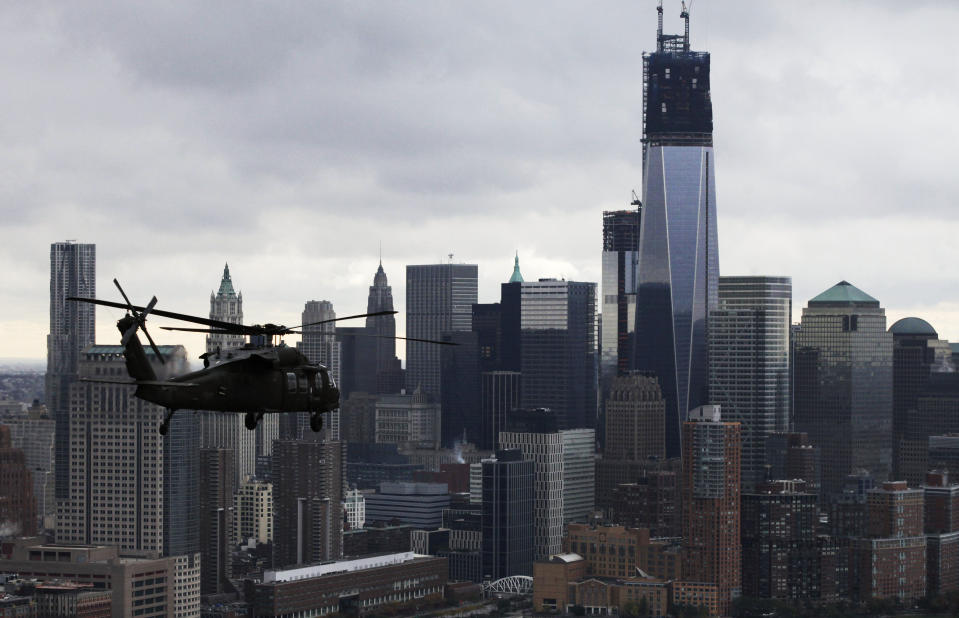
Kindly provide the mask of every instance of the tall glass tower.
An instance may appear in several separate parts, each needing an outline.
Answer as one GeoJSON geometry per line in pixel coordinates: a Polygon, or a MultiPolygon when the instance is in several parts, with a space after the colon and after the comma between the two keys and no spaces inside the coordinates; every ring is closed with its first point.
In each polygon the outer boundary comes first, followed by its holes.
{"type": "Polygon", "coordinates": [[[719,307],[710,313],[709,334],[709,401],[721,407],[724,420],[741,423],[742,441],[741,478],[744,491],[753,491],[766,478],[766,438],[775,432],[786,432],[789,428],[789,353],[792,287],[790,277],[753,276],[725,277],[719,279],[719,307]]]}
{"type": "Polygon", "coordinates": [[[656,52],[644,53],[643,207],[639,243],[635,369],[654,372],[659,379],[666,404],[665,440],[667,457],[681,456],[681,425],[689,411],[707,402],[708,379],[707,320],[709,311],[716,307],[719,268],[709,69],[709,53],[690,51],[688,12],[681,13],[687,26],[684,35],[662,34],[662,9],[660,5],[656,52]]]}
{"type": "Polygon", "coordinates": [[[95,271],[96,253],[94,244],[80,244],[69,240],[50,244],[50,330],[47,340],[47,370],[45,380],[46,405],[56,424],[55,443],[55,494],[58,501],[68,500],[70,496],[70,386],[76,382],[83,350],[95,341],[95,320],[94,305],[67,301],[70,296],[95,298],[95,271]]]}

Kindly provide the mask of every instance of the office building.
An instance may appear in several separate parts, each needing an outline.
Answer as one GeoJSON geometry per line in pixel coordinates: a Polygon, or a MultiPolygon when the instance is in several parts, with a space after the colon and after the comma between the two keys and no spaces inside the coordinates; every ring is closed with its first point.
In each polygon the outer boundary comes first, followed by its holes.
{"type": "Polygon", "coordinates": [[[560,432],[562,437],[563,487],[563,523],[575,521],[587,521],[595,510],[596,446],[595,429],[571,429],[560,432]]]}
{"type": "Polygon", "coordinates": [[[194,556],[201,550],[200,519],[200,476],[202,468],[200,462],[200,414],[180,414],[171,422],[166,436],[162,436],[163,498],[163,554],[167,556],[194,556]]]}
{"type": "Polygon", "coordinates": [[[791,310],[791,278],[763,276],[719,277],[718,306],[710,311],[708,328],[709,388],[709,402],[722,406],[724,420],[740,423],[742,434],[742,483],[745,491],[751,491],[764,480],[765,444],[767,436],[776,431],[786,431],[789,427],[789,353],[791,310]]]}
{"type": "MultiPolygon", "coordinates": [[[[369,333],[378,337],[372,338],[375,344],[374,363],[375,386],[373,392],[381,394],[391,394],[400,392],[404,384],[404,375],[400,360],[395,355],[396,342],[394,338],[396,336],[395,319],[393,315],[367,316],[365,327],[369,333]]],[[[369,291],[367,313],[371,313],[394,310],[391,286],[390,287],[381,260],[369,291]]]]}
{"type": "Polygon", "coordinates": [[[261,479],[251,478],[240,485],[234,500],[234,544],[244,544],[251,540],[257,544],[265,544],[273,541],[273,498],[272,483],[261,479]]]}
{"type": "Polygon", "coordinates": [[[600,379],[603,386],[603,397],[607,397],[607,389],[612,378],[623,374],[630,369],[634,346],[637,270],[641,213],[641,206],[637,198],[633,203],[635,210],[603,211],[602,296],[601,312],[603,325],[600,346],[600,379]]]}
{"type": "Polygon", "coordinates": [[[47,415],[46,409],[41,406],[35,406],[29,410],[25,416],[21,414],[8,420],[0,421],[10,427],[12,446],[23,451],[27,467],[33,479],[33,495],[36,501],[36,511],[38,519],[38,530],[54,528],[56,508],[54,486],[55,421],[47,415]]]}
{"type": "MultiPolygon", "coordinates": [[[[609,496],[602,500],[609,521],[616,524],[636,528],[648,528],[653,537],[679,537],[682,533],[682,520],[681,495],[679,484],[681,470],[679,466],[680,460],[676,459],[659,464],[654,463],[643,469],[632,482],[619,484],[612,487],[609,496]]],[[[598,492],[597,501],[601,500],[598,492]]]]}
{"type": "MultiPolygon", "coordinates": [[[[406,265],[406,336],[415,339],[439,340],[443,332],[470,331],[472,305],[477,302],[478,286],[478,267],[474,264],[406,265]]],[[[437,345],[415,341],[407,341],[406,391],[411,392],[419,388],[439,401],[441,397],[440,357],[441,351],[437,345]]]]}
{"type": "Polygon", "coordinates": [[[375,406],[375,442],[402,445],[408,444],[424,448],[436,449],[440,447],[441,431],[440,406],[423,389],[417,389],[411,394],[383,395],[377,398],[375,406]]]}
{"type": "Polygon", "coordinates": [[[354,392],[363,394],[376,393],[377,387],[376,355],[380,338],[371,335],[371,331],[365,327],[359,327],[337,326],[335,330],[336,340],[340,349],[340,372],[337,378],[337,386],[340,391],[340,400],[345,401],[354,392]]]}
{"type": "Polygon", "coordinates": [[[740,461],[741,439],[739,423],[722,421],[719,406],[709,405],[690,411],[689,420],[683,424],[683,510],[684,574],[688,581],[712,583],[718,585],[720,610],[724,614],[730,611],[731,603],[740,594],[741,568],[740,512],[740,461]]]}
{"type": "Polygon", "coordinates": [[[587,562],[586,575],[613,578],[634,576],[641,557],[650,542],[650,530],[643,528],[632,528],[614,525],[591,526],[586,524],[570,523],[567,527],[567,533],[564,539],[564,552],[580,555],[587,562]]]}
{"type": "Polygon", "coordinates": [[[82,351],[95,341],[95,305],[69,301],[69,297],[95,298],[96,249],[94,244],[79,244],[73,241],[51,243],[50,254],[50,330],[47,339],[47,370],[45,376],[45,390],[46,406],[56,425],[55,466],[55,492],[57,501],[68,500],[70,495],[70,388],[77,378],[82,351]]]}
{"type": "Polygon", "coordinates": [[[765,474],[766,480],[778,480],[782,479],[801,480],[805,481],[805,489],[807,493],[819,494],[820,490],[819,481],[821,477],[820,458],[819,449],[811,444],[807,434],[799,432],[773,432],[765,439],[765,457],[766,465],[765,474]]]}
{"type": "Polygon", "coordinates": [[[886,332],[885,312],[877,300],[844,280],[808,301],[803,311],[800,329],[795,336],[794,401],[795,430],[807,433],[811,443],[821,449],[822,489],[826,495],[840,491],[844,476],[863,468],[878,482],[886,481],[890,472],[892,453],[892,368],[893,345],[892,335],[886,332]]]}
{"type": "Polygon", "coordinates": [[[433,530],[440,527],[442,523],[442,512],[450,506],[450,499],[448,487],[442,483],[388,482],[382,482],[376,494],[367,494],[365,502],[365,516],[367,522],[377,522],[390,523],[395,522],[411,524],[421,529],[433,530]]]}
{"type": "MultiPolygon", "coordinates": [[[[449,566],[449,577],[451,581],[468,581],[479,582],[483,581],[482,554],[483,526],[483,514],[482,505],[467,504],[446,509],[443,514],[443,527],[449,531],[449,544],[448,549],[437,554],[447,558],[449,566]]],[[[501,530],[505,536],[501,543],[508,543],[509,533],[517,531],[501,530]]],[[[531,545],[527,551],[531,552],[531,545]]]]}
{"type": "Polygon", "coordinates": [[[501,449],[519,450],[524,458],[532,461],[534,471],[533,532],[535,560],[544,560],[560,552],[564,521],[564,499],[563,436],[556,428],[557,420],[544,410],[534,410],[524,414],[516,410],[506,430],[500,434],[499,443],[501,449]]]}
{"type": "Polygon", "coordinates": [[[504,357],[504,369],[522,372],[521,405],[526,408],[548,408],[557,416],[561,429],[596,428],[596,353],[595,322],[596,284],[552,279],[541,280],[502,284],[504,320],[503,334],[504,344],[514,331],[518,336],[519,367],[514,367],[515,359],[507,363],[507,357],[518,352],[514,349],[504,357]]]}
{"type": "Polygon", "coordinates": [[[638,266],[634,369],[654,372],[660,381],[666,404],[666,449],[668,458],[681,455],[681,425],[691,410],[708,402],[708,320],[710,312],[717,308],[719,268],[712,109],[710,94],[710,53],[691,51],[687,15],[685,35],[663,35],[660,7],[656,52],[643,53],[643,187],[638,266]]]}
{"type": "Polygon", "coordinates": [[[494,456],[481,462],[482,482],[482,575],[492,580],[514,575],[532,575],[534,554],[534,519],[536,483],[534,463],[528,459],[518,450],[498,450],[494,456]]]}
{"type": "Polygon", "coordinates": [[[909,489],[904,481],[892,481],[868,492],[868,519],[866,537],[856,540],[854,547],[858,578],[858,595],[861,600],[873,598],[897,599],[904,602],[912,602],[926,595],[926,540],[923,534],[924,516],[923,489],[909,489]]]}
{"type": "Polygon", "coordinates": [[[938,470],[927,473],[926,481],[922,486],[924,497],[924,512],[925,516],[924,529],[926,541],[926,576],[928,596],[945,595],[959,590],[959,484],[952,483],[947,472],[938,470]]]}
{"type": "Polygon", "coordinates": [[[341,396],[340,404],[341,416],[341,439],[348,444],[363,443],[374,443],[376,427],[376,404],[378,400],[377,395],[360,392],[353,392],[345,399],[341,396]]]}
{"type": "Polygon", "coordinates": [[[893,468],[897,479],[903,479],[915,486],[921,483],[927,469],[940,465],[929,459],[929,446],[933,435],[959,430],[959,425],[947,411],[950,387],[948,374],[955,374],[955,368],[948,343],[939,339],[933,327],[919,318],[910,317],[899,320],[888,329],[893,338],[893,468]]]}
{"type": "Polygon", "coordinates": [[[754,491],[742,495],[741,531],[742,553],[742,594],[748,597],[802,600],[820,598],[819,548],[817,543],[818,495],[805,492],[805,482],[788,480],[765,482],[757,486],[754,491]]]}
{"type": "MultiPolygon", "coordinates": [[[[307,302],[301,316],[302,334],[301,340],[297,345],[298,350],[306,356],[310,362],[324,365],[329,369],[331,377],[337,384],[341,378],[342,346],[336,335],[335,319],[336,314],[330,301],[314,301],[307,302]]],[[[338,441],[340,438],[339,409],[325,415],[322,434],[329,440],[338,441]]],[[[293,419],[297,420],[296,436],[301,438],[309,432],[309,413],[305,412],[292,415],[282,415],[287,422],[293,419]]]]}
{"type": "Polygon", "coordinates": [[[41,538],[32,537],[14,540],[8,548],[10,556],[0,561],[4,572],[16,573],[23,579],[36,579],[40,581],[70,581],[90,586],[97,591],[109,590],[111,594],[111,610],[113,618],[126,618],[130,616],[168,616],[183,617],[200,615],[200,593],[197,585],[198,573],[189,571],[188,563],[180,557],[135,556],[124,553],[115,546],[101,545],[77,545],[45,544],[41,538]]]}
{"type": "Polygon", "coordinates": [[[637,482],[649,464],[663,459],[665,455],[665,404],[657,378],[632,372],[627,374],[615,376],[607,383],[605,406],[605,446],[602,457],[596,464],[596,505],[602,508],[609,508],[613,493],[613,488],[620,484],[637,482]]]}
{"type": "Polygon", "coordinates": [[[206,448],[200,450],[199,517],[199,527],[201,543],[201,594],[210,595],[232,592],[232,547],[234,543],[234,494],[236,489],[233,472],[235,466],[233,462],[234,452],[228,449],[206,448]]]}
{"type": "Polygon", "coordinates": [[[417,613],[417,608],[431,607],[442,602],[447,576],[447,564],[444,558],[418,556],[409,551],[333,562],[288,570],[266,570],[261,581],[254,584],[252,595],[253,615],[263,617],[341,615],[362,615],[376,613],[384,610],[405,612],[410,615],[417,613]]]}
{"type": "Polygon", "coordinates": [[[33,536],[37,529],[37,503],[33,493],[33,480],[31,472],[27,466],[25,454],[21,449],[13,448],[10,435],[10,427],[0,424],[0,522],[2,529],[0,536],[33,536]]]}
{"type": "Polygon", "coordinates": [[[479,348],[479,364],[481,373],[502,370],[501,348],[503,344],[502,322],[503,318],[502,309],[500,303],[492,303],[486,304],[478,303],[473,305],[471,325],[472,330],[477,336],[477,344],[479,348]]]}
{"type": "MultiPolygon", "coordinates": [[[[70,441],[71,482],[69,500],[58,502],[56,539],[60,543],[114,545],[125,551],[147,551],[161,553],[164,549],[163,528],[164,438],[156,431],[166,412],[163,408],[133,396],[133,387],[124,384],[78,381],[71,386],[70,441]]],[[[93,345],[84,350],[79,366],[79,377],[95,379],[107,375],[126,375],[123,347],[116,345],[93,345]]],[[[159,346],[170,370],[178,373],[187,366],[185,349],[181,346],[159,346]]],[[[146,348],[146,356],[157,364],[152,349],[146,348]]]]}
{"type": "Polygon", "coordinates": [[[443,448],[451,448],[457,443],[474,442],[480,440],[483,434],[483,418],[480,413],[481,397],[479,352],[477,333],[471,331],[443,333],[441,340],[455,345],[440,346],[441,372],[441,440],[443,448]]]}
{"type": "Polygon", "coordinates": [[[483,424],[483,430],[477,441],[478,447],[487,450],[496,449],[499,433],[505,430],[507,425],[507,419],[511,411],[520,407],[521,382],[521,373],[517,371],[486,371],[480,375],[480,413],[483,424]]]}
{"type": "Polygon", "coordinates": [[[299,440],[279,440],[274,443],[273,490],[274,537],[273,554],[273,565],[278,567],[307,564],[338,559],[342,554],[342,532],[343,526],[342,507],[344,447],[342,443],[322,441],[315,439],[299,440]]]}

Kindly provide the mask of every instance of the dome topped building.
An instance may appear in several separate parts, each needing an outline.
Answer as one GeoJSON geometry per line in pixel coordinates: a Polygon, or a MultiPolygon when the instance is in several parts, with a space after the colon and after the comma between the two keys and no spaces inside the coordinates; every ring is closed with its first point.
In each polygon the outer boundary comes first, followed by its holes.
{"type": "Polygon", "coordinates": [[[907,317],[896,321],[888,330],[894,335],[928,336],[932,338],[938,338],[938,334],[934,328],[926,321],[920,318],[914,317],[907,317]]]}

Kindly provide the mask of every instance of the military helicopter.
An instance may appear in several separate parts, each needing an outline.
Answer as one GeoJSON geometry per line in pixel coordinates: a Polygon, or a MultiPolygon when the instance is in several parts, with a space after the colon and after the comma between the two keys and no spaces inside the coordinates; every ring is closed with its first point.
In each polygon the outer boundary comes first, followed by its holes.
{"type": "MultiPolygon", "coordinates": [[[[68,300],[124,309],[128,312],[117,323],[128,373],[133,381],[90,379],[85,381],[129,384],[136,386],[135,396],[166,408],[168,412],[159,427],[159,434],[166,435],[174,413],[181,409],[245,413],[245,427],[253,431],[266,413],[309,412],[311,430],[318,433],[323,427],[323,414],[339,408],[339,391],[327,366],[312,362],[298,350],[283,343],[279,338],[288,334],[302,334],[302,328],[336,321],[393,314],[397,311],[383,311],[342,317],[291,327],[276,324],[244,325],[157,309],[155,295],[145,307],[132,304],[118,281],[113,279],[125,303],[71,296],[68,300]],[[243,346],[202,354],[205,368],[166,379],[159,379],[137,335],[137,330],[142,330],[157,358],[165,364],[164,357],[146,328],[146,318],[150,314],[203,325],[207,328],[160,327],[166,330],[251,336],[251,342],[243,346]]],[[[451,343],[423,339],[394,337],[400,339],[447,345],[451,343]]]]}

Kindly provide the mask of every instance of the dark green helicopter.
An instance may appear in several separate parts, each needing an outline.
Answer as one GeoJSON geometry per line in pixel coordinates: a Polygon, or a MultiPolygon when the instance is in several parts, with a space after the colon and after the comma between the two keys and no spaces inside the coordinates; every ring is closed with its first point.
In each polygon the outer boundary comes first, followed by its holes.
{"type": "MultiPolygon", "coordinates": [[[[323,427],[323,414],[339,408],[339,391],[328,367],[310,361],[303,353],[277,340],[285,334],[302,334],[302,328],[336,321],[393,314],[397,311],[385,311],[341,317],[292,327],[274,324],[244,325],[156,309],[156,297],[145,307],[132,305],[118,281],[113,279],[126,303],[71,296],[68,300],[125,309],[128,313],[118,322],[127,370],[133,381],[87,380],[136,385],[135,396],[166,408],[168,412],[159,427],[160,435],[166,435],[173,415],[179,409],[245,413],[245,427],[252,431],[266,413],[310,412],[310,428],[318,433],[323,427]],[[252,342],[243,346],[202,354],[205,368],[163,380],[158,378],[137,335],[137,330],[142,330],[157,357],[163,364],[164,358],[146,328],[145,320],[150,314],[203,325],[207,328],[160,327],[167,330],[250,336],[252,342]]],[[[394,338],[448,345],[448,342],[399,337],[394,338]]]]}

